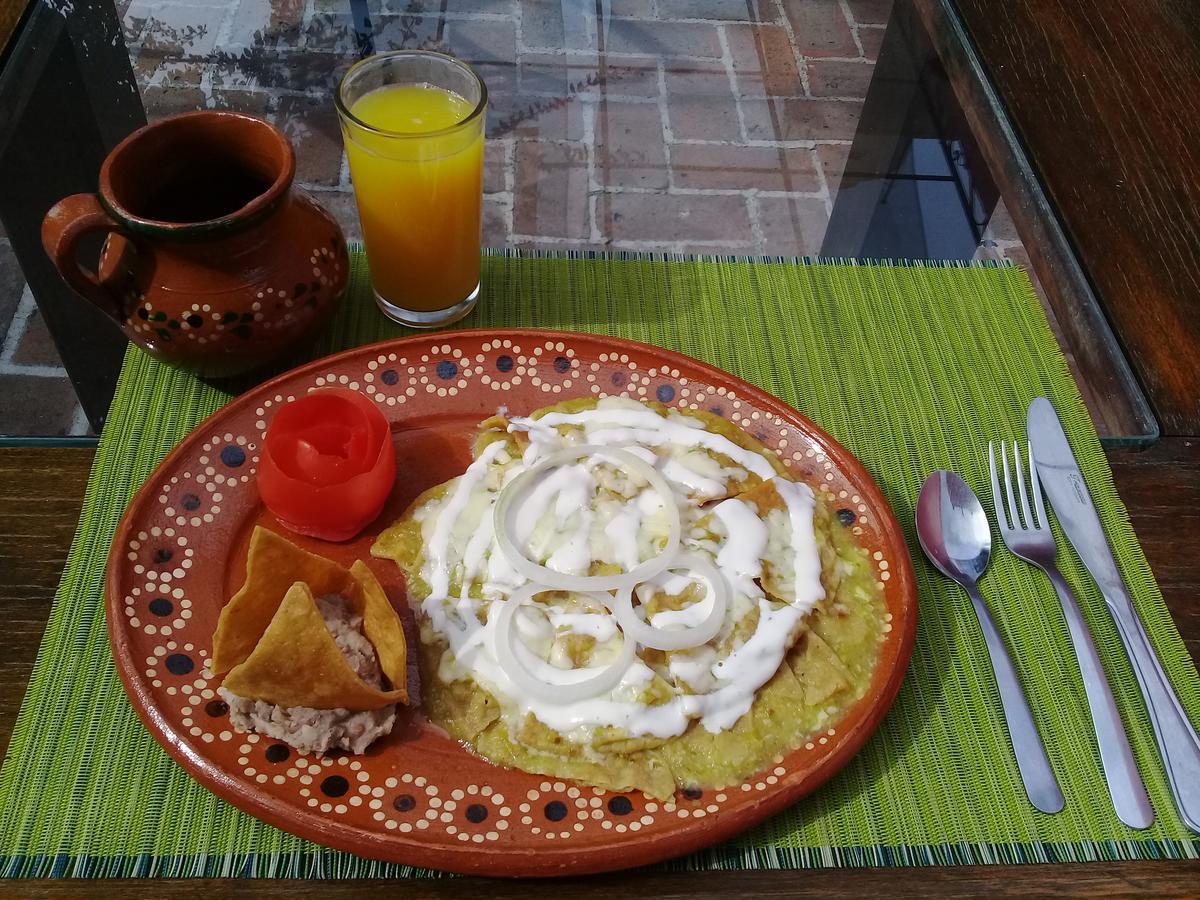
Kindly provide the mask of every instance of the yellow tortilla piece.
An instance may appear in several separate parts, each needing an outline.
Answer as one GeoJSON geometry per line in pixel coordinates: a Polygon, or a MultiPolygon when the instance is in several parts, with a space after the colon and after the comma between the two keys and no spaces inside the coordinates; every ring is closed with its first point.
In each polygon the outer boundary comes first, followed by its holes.
{"type": "Polygon", "coordinates": [[[417,654],[424,677],[436,679],[441,691],[423,691],[420,700],[429,719],[435,722],[456,739],[472,743],[479,734],[500,717],[499,703],[491,694],[478,688],[473,682],[465,681],[444,682],[437,674],[441,658],[447,647],[444,641],[432,638],[429,642],[421,641],[417,647],[417,654]]]}
{"type": "Polygon", "coordinates": [[[358,583],[364,634],[374,647],[381,668],[403,703],[408,703],[407,680],[407,655],[406,640],[400,620],[382,587],[366,564],[360,560],[353,562],[350,573],[358,583]]]}
{"type": "MultiPolygon", "coordinates": [[[[425,491],[416,498],[402,517],[378,535],[371,548],[371,555],[377,558],[391,559],[405,571],[409,581],[408,590],[410,597],[414,595],[413,584],[414,576],[418,577],[424,552],[424,541],[420,522],[414,517],[413,512],[431,500],[443,497],[453,482],[448,482],[425,491]]],[[[429,593],[427,585],[423,594],[417,594],[419,600],[429,593]]]]}
{"type": "Polygon", "coordinates": [[[629,758],[609,757],[598,763],[579,756],[567,757],[516,743],[511,736],[504,722],[498,720],[493,722],[473,739],[473,747],[480,756],[502,765],[512,765],[512,760],[519,760],[519,768],[524,771],[574,779],[583,783],[619,792],[638,789],[653,798],[666,800],[674,794],[675,779],[668,765],[652,752],[629,758]]]}
{"type": "Polygon", "coordinates": [[[356,584],[349,571],[326,558],[308,553],[276,533],[257,526],[251,538],[247,561],[246,581],[221,612],[213,641],[212,671],[218,675],[227,672],[249,657],[275,615],[289,585],[304,582],[316,597],[334,593],[351,596],[356,584]]]}
{"type": "Polygon", "coordinates": [[[795,677],[804,687],[803,704],[813,707],[824,704],[833,696],[848,688],[852,684],[851,676],[840,659],[823,639],[810,629],[800,640],[807,642],[803,652],[791,655],[788,660],[795,677]]]}
{"type": "Polygon", "coordinates": [[[229,672],[223,685],[235,694],[287,707],[362,710],[377,709],[405,698],[406,690],[381,691],[363,682],[343,656],[319,611],[313,591],[303,582],[296,582],[289,588],[266,630],[247,659],[229,672]]]}

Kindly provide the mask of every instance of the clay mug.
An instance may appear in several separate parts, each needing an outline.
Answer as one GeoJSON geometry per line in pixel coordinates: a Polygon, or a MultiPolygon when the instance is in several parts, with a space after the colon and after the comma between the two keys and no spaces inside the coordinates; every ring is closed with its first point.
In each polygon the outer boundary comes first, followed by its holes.
{"type": "Polygon", "coordinates": [[[253,369],[317,335],[345,290],[349,266],[343,234],[332,216],[292,185],[295,169],[294,149],[279,130],[263,120],[232,112],[202,111],[173,116],[137,130],[111,151],[101,167],[98,194],[77,194],[59,201],[46,215],[41,232],[45,249],[69,285],[108,314],[134,343],[163,362],[210,377],[225,377],[253,369]],[[96,272],[85,269],[78,258],[81,242],[90,235],[105,236],[96,272]]]}

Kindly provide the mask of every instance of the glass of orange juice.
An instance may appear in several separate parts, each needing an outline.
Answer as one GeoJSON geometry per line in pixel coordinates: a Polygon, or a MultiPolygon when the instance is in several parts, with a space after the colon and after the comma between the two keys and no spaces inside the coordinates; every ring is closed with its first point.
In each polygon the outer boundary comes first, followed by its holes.
{"type": "Polygon", "coordinates": [[[488,93],[483,82],[467,64],[448,55],[428,51],[402,50],[370,56],[351,67],[340,83],[336,100],[360,217],[372,282],[379,307],[391,318],[410,327],[436,327],[456,321],[469,313],[479,298],[484,124],[488,93]]]}

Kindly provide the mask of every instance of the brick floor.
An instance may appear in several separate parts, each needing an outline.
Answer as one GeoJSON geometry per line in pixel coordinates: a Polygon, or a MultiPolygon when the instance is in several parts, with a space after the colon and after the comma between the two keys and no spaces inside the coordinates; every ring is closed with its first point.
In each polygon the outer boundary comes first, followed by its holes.
{"type": "Polygon", "coordinates": [[[510,157],[513,142],[501,141],[491,141],[485,145],[484,184],[483,190],[485,194],[499,193],[510,189],[509,182],[509,174],[511,170],[510,157]]]}
{"type": "MultiPolygon", "coordinates": [[[[371,33],[376,51],[409,46],[442,49],[472,61],[490,89],[484,184],[484,243],[544,249],[623,249],[715,254],[818,254],[893,0],[612,0],[606,32],[587,3],[565,19],[561,0],[370,0],[371,33]]],[[[359,53],[346,0],[117,0],[149,119],[200,108],[230,108],[265,117],[279,124],[297,148],[297,182],[335,214],[350,240],[362,238],[332,98],[339,76],[359,53]]],[[[5,241],[0,236],[0,433],[78,433],[84,426],[50,340],[5,241]]],[[[1021,258],[1022,249],[1006,215],[997,215],[982,253],[1021,258]]]]}
{"type": "Polygon", "coordinates": [[[805,57],[858,57],[859,53],[850,21],[845,14],[840,0],[806,0],[786,4],[786,12],[798,51],[805,57]]]}
{"type": "Polygon", "coordinates": [[[664,74],[667,113],[671,137],[675,141],[698,140],[738,143],[743,139],[738,100],[728,72],[722,68],[699,64],[669,68],[664,74]]]}
{"type": "Polygon", "coordinates": [[[780,6],[771,0],[657,0],[658,15],[665,19],[697,19],[709,21],[760,22],[774,22],[780,19],[780,6]]]}
{"type": "Polygon", "coordinates": [[[732,68],[734,72],[739,96],[801,96],[805,93],[796,50],[785,26],[748,24],[726,26],[724,30],[732,68]]]}
{"type": "Polygon", "coordinates": [[[755,198],[757,219],[762,233],[763,249],[766,254],[819,256],[825,229],[826,206],[823,199],[804,197],[762,197],[755,198]]]}
{"type": "Polygon", "coordinates": [[[862,99],[866,97],[868,88],[874,71],[874,65],[868,61],[850,60],[822,60],[811,60],[807,65],[807,71],[809,90],[812,96],[817,97],[862,99]]]}
{"type": "MultiPolygon", "coordinates": [[[[564,47],[566,31],[557,0],[533,0],[522,4],[520,30],[522,46],[531,49],[544,48],[550,51],[555,51],[564,47]]],[[[595,48],[594,30],[587,34],[583,47],[595,48]]],[[[583,49],[578,43],[575,49],[583,49]]]]}
{"type": "Polygon", "coordinates": [[[835,195],[852,146],[848,143],[821,143],[816,146],[816,151],[830,196],[835,195]]]}
{"type": "Polygon", "coordinates": [[[303,148],[303,152],[297,153],[296,179],[302,183],[335,186],[340,184],[342,164],[342,140],[336,111],[325,98],[305,96],[280,96],[274,111],[276,121],[294,146],[303,148]]]}
{"type": "Polygon", "coordinates": [[[659,104],[618,102],[610,101],[596,110],[594,140],[598,162],[597,182],[603,188],[633,187],[661,191],[669,187],[669,178],[663,116],[659,104]]]}
{"type": "Polygon", "coordinates": [[[774,98],[762,100],[744,100],[741,105],[748,139],[759,141],[849,141],[853,139],[862,106],[860,101],[800,98],[774,98]]]}
{"type": "Polygon", "coordinates": [[[508,243],[508,239],[512,232],[512,200],[510,195],[503,194],[484,196],[482,223],[482,245],[489,247],[503,247],[508,243]]]}
{"type": "Polygon", "coordinates": [[[513,229],[519,235],[585,240],[591,237],[589,166],[588,147],[582,143],[538,141],[519,141],[515,148],[515,157],[513,229]]]}
{"type": "Polygon", "coordinates": [[[84,432],[78,429],[76,416],[77,404],[74,389],[65,377],[18,374],[0,376],[0,425],[6,434],[59,436],[84,432]]]}
{"type": "Polygon", "coordinates": [[[821,193],[822,185],[813,151],[808,149],[688,144],[673,145],[671,152],[671,169],[676,187],[685,188],[748,191],[769,191],[821,193]]]}
{"type": "Polygon", "coordinates": [[[60,358],[51,336],[39,311],[34,308],[25,324],[25,329],[20,343],[15,346],[11,362],[18,366],[57,367],[60,363],[60,358]]]}
{"type": "Polygon", "coordinates": [[[642,241],[656,244],[664,239],[721,243],[743,239],[751,233],[751,222],[745,197],[739,195],[619,193],[610,196],[609,214],[602,226],[615,241],[642,241]]]}
{"type": "Polygon", "coordinates": [[[875,24],[882,25],[886,23],[892,7],[893,0],[846,0],[846,4],[855,23],[860,24],[875,24]]]}
{"type": "Polygon", "coordinates": [[[884,34],[884,26],[860,26],[855,30],[860,45],[863,49],[863,57],[872,62],[878,58],[879,50],[884,34]]]}
{"type": "Polygon", "coordinates": [[[720,59],[723,55],[717,26],[706,23],[670,22],[655,20],[616,19],[611,22],[607,48],[610,52],[642,54],[659,57],[705,58],[720,59]]]}
{"type": "MultiPolygon", "coordinates": [[[[5,337],[0,343],[0,435],[45,435],[56,436],[87,433],[87,425],[78,406],[73,388],[61,368],[57,352],[44,327],[30,291],[19,287],[5,293],[4,299],[18,298],[13,311],[4,321],[5,337]]],[[[7,274],[17,271],[14,266],[7,274]]]]}

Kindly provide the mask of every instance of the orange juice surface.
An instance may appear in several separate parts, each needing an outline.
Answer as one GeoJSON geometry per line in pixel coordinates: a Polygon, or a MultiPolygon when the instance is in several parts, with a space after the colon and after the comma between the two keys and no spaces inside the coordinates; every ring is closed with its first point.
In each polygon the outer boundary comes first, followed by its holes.
{"type": "Polygon", "coordinates": [[[419,312],[446,309],[465,299],[479,283],[483,155],[483,117],[445,133],[468,117],[475,106],[456,93],[426,85],[390,85],[371,91],[354,102],[350,110],[356,119],[382,131],[404,133],[400,136],[351,127],[347,132],[346,146],[375,291],[392,304],[419,312]]]}

